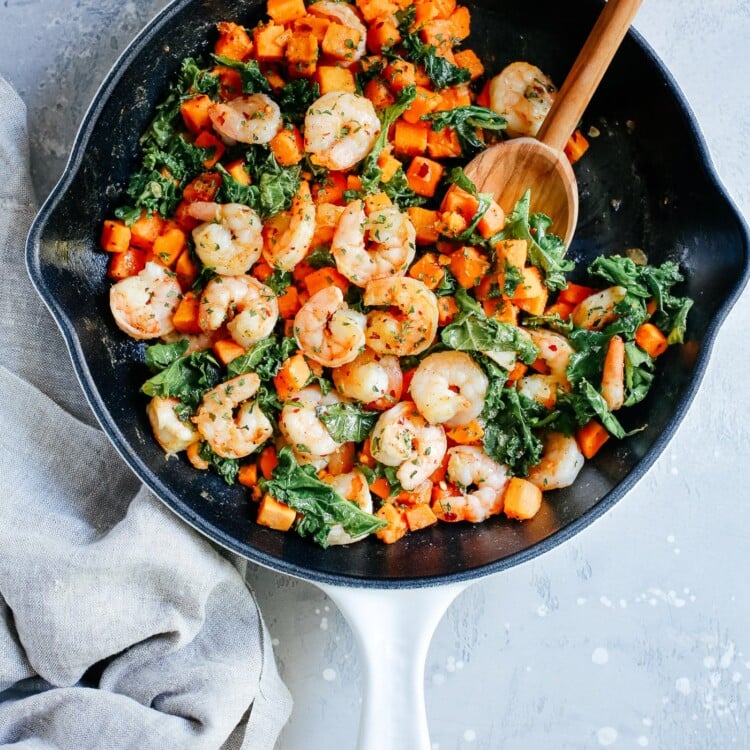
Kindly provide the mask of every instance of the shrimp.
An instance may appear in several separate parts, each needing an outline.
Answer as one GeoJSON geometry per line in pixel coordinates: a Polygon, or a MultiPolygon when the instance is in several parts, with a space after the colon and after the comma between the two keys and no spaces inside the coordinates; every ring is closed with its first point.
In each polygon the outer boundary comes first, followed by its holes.
{"type": "MultiPolygon", "coordinates": [[[[323,476],[323,481],[332,486],[343,498],[356,504],[366,513],[373,513],[373,504],[371,495],[365,476],[359,471],[355,470],[344,474],[323,476]]],[[[345,532],[340,524],[336,524],[330,529],[327,541],[329,545],[342,545],[356,542],[366,537],[366,534],[354,537],[345,532]]]]}
{"type": "Polygon", "coordinates": [[[601,389],[601,394],[610,410],[614,411],[619,409],[623,406],[625,399],[625,345],[621,336],[615,334],[610,341],[604,362],[601,389]]]}
{"type": "Polygon", "coordinates": [[[320,290],[310,297],[300,309],[294,319],[294,334],[300,348],[307,357],[327,367],[338,367],[353,361],[365,346],[365,329],[366,319],[363,314],[350,309],[345,302],[341,290],[334,285],[320,290]]]}
{"type": "Polygon", "coordinates": [[[584,463],[584,458],[574,437],[555,432],[550,432],[545,436],[542,460],[531,469],[527,479],[543,491],[566,487],[574,483],[584,463]]]}
{"type": "Polygon", "coordinates": [[[513,62],[490,81],[489,92],[490,108],[507,120],[506,132],[509,137],[526,136],[535,137],[552,105],[556,92],[554,84],[540,69],[526,62],[513,62]]]}
{"type": "Polygon", "coordinates": [[[313,164],[337,171],[348,170],[362,160],[371,150],[381,130],[381,124],[371,101],[365,97],[342,91],[331,91],[316,100],[306,111],[304,126],[304,147],[306,152],[311,154],[311,160],[313,164]]]}
{"type": "Polygon", "coordinates": [[[242,458],[254,452],[273,435],[272,425],[258,405],[252,399],[260,385],[260,379],[254,372],[234,377],[222,383],[205,394],[193,420],[199,432],[216,454],[222,457],[235,459],[242,458]]]}
{"type": "Polygon", "coordinates": [[[340,219],[331,242],[331,251],[338,271],[357,286],[364,287],[370,280],[405,274],[415,255],[416,249],[416,231],[408,216],[391,205],[374,211],[366,218],[361,200],[355,200],[347,206],[340,219]],[[369,249],[365,240],[369,240],[369,249]]]}
{"type": "Polygon", "coordinates": [[[357,45],[352,49],[351,54],[347,56],[347,60],[342,63],[344,66],[357,61],[366,54],[366,40],[367,30],[357,14],[351,6],[330,0],[322,0],[308,6],[308,12],[334,21],[359,33],[359,39],[357,45]]]}
{"type": "Polygon", "coordinates": [[[432,344],[437,334],[438,318],[438,307],[436,295],[421,281],[407,277],[375,279],[366,285],[363,301],[366,306],[388,306],[399,311],[371,311],[367,317],[367,327],[365,332],[367,344],[375,353],[402,356],[421,353],[432,344]]]}
{"type": "Polygon", "coordinates": [[[293,199],[290,210],[276,215],[267,222],[263,231],[264,239],[263,256],[269,264],[284,271],[292,271],[304,257],[310,248],[316,228],[316,209],[311,196],[309,185],[306,181],[302,181],[293,199]]]}
{"type": "Polygon", "coordinates": [[[262,224],[256,212],[249,207],[241,204],[220,204],[208,202],[196,202],[189,205],[188,212],[192,217],[205,222],[194,229],[192,233],[196,252],[203,264],[210,267],[217,273],[223,275],[239,275],[249,270],[259,259],[263,245],[262,224]]]}
{"type": "Polygon", "coordinates": [[[155,438],[168,457],[184,450],[193,443],[198,441],[199,435],[193,425],[180,419],[174,409],[182,404],[178,398],[165,398],[156,396],[152,398],[147,407],[147,413],[155,438]]]}
{"type": "Polygon", "coordinates": [[[568,391],[570,386],[567,376],[567,369],[570,358],[574,350],[566,338],[551,331],[541,328],[533,328],[525,331],[539,350],[539,359],[548,367],[549,373],[543,373],[527,375],[519,379],[518,385],[520,393],[550,409],[555,406],[558,390],[568,391]]]}
{"type": "Polygon", "coordinates": [[[376,460],[388,466],[398,467],[396,475],[403,488],[407,491],[413,490],[428,478],[441,464],[447,448],[447,441],[443,427],[430,425],[419,413],[412,402],[400,402],[380,416],[371,433],[371,453],[376,460]]]}
{"type": "Polygon", "coordinates": [[[202,292],[199,315],[199,325],[203,331],[215,331],[227,321],[227,329],[234,340],[246,349],[270,335],[278,319],[278,306],[276,296],[272,290],[251,276],[218,276],[210,280],[202,292]]]}
{"type": "Polygon", "coordinates": [[[449,448],[446,477],[456,492],[443,494],[433,505],[433,509],[441,520],[453,522],[462,521],[478,523],[502,512],[504,507],[504,494],[508,480],[508,471],[506,466],[499,464],[483,452],[480,448],[472,446],[457,446],[449,448]]]}
{"type": "Polygon", "coordinates": [[[332,373],[333,381],[339,393],[346,398],[357,400],[370,408],[383,411],[400,401],[403,385],[403,375],[398,358],[391,355],[381,355],[366,349],[351,362],[334,369],[332,373]]]}
{"type": "Polygon", "coordinates": [[[444,424],[448,427],[454,427],[466,424],[479,416],[482,410],[488,386],[487,376],[475,361],[467,353],[456,351],[444,351],[427,356],[418,366],[411,383],[410,392],[420,413],[432,424],[444,424]]]}
{"type": "Polygon", "coordinates": [[[335,403],[340,401],[333,391],[324,397],[319,386],[307,386],[297,392],[283,407],[279,420],[279,427],[284,438],[291,447],[299,462],[303,464],[313,463],[320,469],[327,463],[326,458],[338,450],[340,444],[333,439],[316,412],[316,407],[335,403]]]}
{"type": "Polygon", "coordinates": [[[163,266],[150,260],[137,275],[120,280],[110,288],[110,308],[116,324],[125,333],[135,339],[142,340],[160,337],[168,334],[174,330],[172,319],[182,297],[181,288],[174,274],[163,266]]]}
{"type": "Polygon", "coordinates": [[[248,144],[267,144],[282,128],[282,116],[278,105],[269,97],[264,94],[253,94],[248,96],[242,96],[225,103],[215,103],[209,107],[208,113],[214,129],[224,140],[232,145],[236,142],[248,144]]]}
{"type": "Polygon", "coordinates": [[[571,312],[571,320],[577,326],[591,330],[600,330],[618,318],[616,307],[627,296],[627,289],[621,286],[613,286],[593,294],[581,301],[571,312]]]}

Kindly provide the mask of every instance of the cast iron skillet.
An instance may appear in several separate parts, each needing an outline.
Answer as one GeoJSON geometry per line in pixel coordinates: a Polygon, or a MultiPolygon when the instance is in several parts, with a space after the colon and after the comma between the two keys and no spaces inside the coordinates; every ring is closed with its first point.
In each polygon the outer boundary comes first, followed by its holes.
{"type": "MultiPolygon", "coordinates": [[[[371,539],[348,548],[321,549],[295,535],[270,531],[253,523],[244,489],[227,487],[219,478],[195,471],[185,461],[166,458],[152,437],[139,387],[148,374],[142,362],[142,347],[119,332],[109,316],[105,254],[96,248],[102,220],[111,215],[137,159],[139,139],[184,57],[209,50],[218,20],[233,19],[253,26],[266,8],[262,0],[178,0],[162,12],[131,45],[108,76],[86,115],[65,174],[34,222],[27,242],[27,261],[33,281],[61,327],[84,390],[105,431],[136,474],[178,515],[216,542],[260,564],[321,583],[397,588],[466,581],[518,564],[559,544],[601,515],[627,492],[659,455],[685,413],[703,375],[716,331],[748,279],[748,231],[717,179],[698,129],[673,79],[638,34],[630,32],[584,118],[584,131],[593,125],[602,133],[576,168],[581,198],[580,224],[569,254],[584,267],[595,255],[642,247],[655,264],[670,258],[679,261],[687,277],[682,291],[694,298],[686,344],[672,349],[658,361],[658,385],[645,403],[627,418],[626,428],[646,424],[646,429],[622,443],[611,442],[585,467],[574,487],[548,494],[539,516],[523,524],[495,519],[477,526],[442,524],[388,546],[371,539]]],[[[480,54],[491,76],[513,60],[531,60],[561,84],[600,10],[600,0],[561,3],[556,0],[470,0],[473,33],[467,44],[480,54]]]]}

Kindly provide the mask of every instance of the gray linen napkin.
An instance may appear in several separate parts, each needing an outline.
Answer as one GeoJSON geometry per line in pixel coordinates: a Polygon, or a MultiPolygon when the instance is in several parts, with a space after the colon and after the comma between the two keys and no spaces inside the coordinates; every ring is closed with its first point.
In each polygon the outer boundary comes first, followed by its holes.
{"type": "Polygon", "coordinates": [[[24,106],[10,86],[0,77],[0,747],[84,750],[238,748],[271,749],[292,708],[289,694],[278,676],[268,635],[252,595],[235,567],[140,486],[96,425],[79,388],[59,331],[28,281],[24,263],[24,240],[35,210],[28,169],[28,148],[24,106]]]}

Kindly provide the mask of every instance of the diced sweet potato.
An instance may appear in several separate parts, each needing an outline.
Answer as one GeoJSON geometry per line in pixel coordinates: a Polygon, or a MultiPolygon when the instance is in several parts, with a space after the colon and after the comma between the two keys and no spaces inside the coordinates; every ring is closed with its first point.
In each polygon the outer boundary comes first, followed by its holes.
{"type": "Polygon", "coordinates": [[[261,501],[258,510],[256,521],[258,524],[279,531],[287,531],[291,529],[296,519],[296,511],[292,508],[276,500],[267,493],[261,501]]]}

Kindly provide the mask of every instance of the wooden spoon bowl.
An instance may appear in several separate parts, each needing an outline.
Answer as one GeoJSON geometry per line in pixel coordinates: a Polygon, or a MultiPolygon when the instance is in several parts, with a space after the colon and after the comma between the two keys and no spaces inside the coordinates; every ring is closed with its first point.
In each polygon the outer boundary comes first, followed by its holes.
{"type": "Polygon", "coordinates": [[[564,155],[534,138],[523,137],[496,144],[484,150],[467,165],[465,172],[481,192],[492,193],[507,215],[527,189],[531,188],[532,212],[541,212],[552,218],[554,233],[563,238],[567,247],[572,239],[578,221],[578,196],[576,179],[570,162],[564,155]]]}

